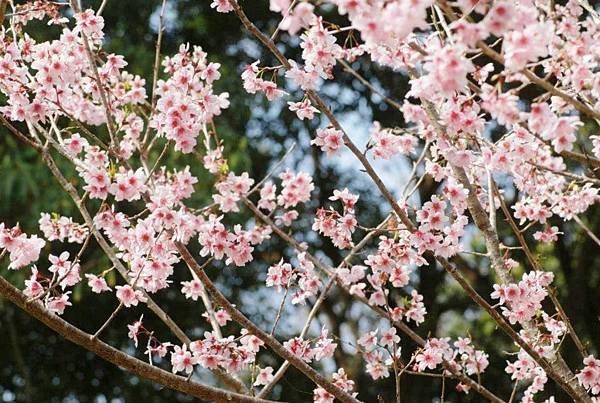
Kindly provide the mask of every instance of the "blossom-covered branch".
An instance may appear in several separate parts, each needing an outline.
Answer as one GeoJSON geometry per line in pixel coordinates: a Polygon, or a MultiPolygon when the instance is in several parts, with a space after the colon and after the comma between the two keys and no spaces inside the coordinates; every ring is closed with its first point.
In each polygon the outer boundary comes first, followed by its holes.
{"type": "Polygon", "coordinates": [[[276,66],[252,59],[240,72],[244,91],[295,117],[312,136],[291,149],[259,180],[250,172],[238,172],[229,157],[229,140],[220,136],[220,116],[230,105],[230,93],[219,92],[222,69],[199,45],[182,44],[174,55],[161,57],[167,3],[161,1],[151,75],[143,77],[128,72],[126,58],[106,51],[103,8],[82,10],[76,0],[67,4],[38,0],[12,6],[0,33],[0,121],[24,148],[33,148],[75,206],[82,219],[50,211],[39,212],[38,228],[24,228],[16,222],[0,223],[0,262],[24,274],[22,292],[0,277],[0,293],[64,337],[135,374],[190,395],[208,400],[265,401],[291,365],[314,384],[313,400],[318,403],[367,401],[355,377],[364,374],[375,380],[389,378],[395,401],[402,400],[402,377],[417,375],[440,381],[442,401],[449,381],[459,393],[475,392],[485,400],[534,402],[550,379],[561,393],[578,402],[593,402],[600,392],[600,362],[563,305],[554,267],[535,256],[574,232],[598,244],[598,236],[585,216],[599,201],[600,136],[593,134],[600,118],[600,32],[592,6],[572,0],[561,6],[549,1],[324,0],[269,0],[269,10],[281,15],[272,35],[266,35],[250,20],[237,0],[213,0],[210,7],[238,18],[253,39],[265,46],[276,66]],[[493,357],[479,346],[492,344],[465,329],[447,331],[428,310],[435,302],[423,289],[422,274],[436,270],[451,281],[470,307],[496,327],[493,334],[513,356],[504,368],[510,396],[485,374],[493,357]],[[404,118],[391,127],[375,121],[356,125],[348,124],[325,95],[344,87],[344,79],[355,80],[404,118]],[[277,301],[269,331],[254,321],[248,310],[212,280],[212,272],[224,266],[223,275],[235,277],[244,267],[256,267],[265,293],[277,301]],[[71,294],[84,281],[89,289],[84,299],[105,293],[114,297],[114,309],[91,336],[58,317],[76,303],[71,294]],[[352,178],[360,173],[365,189],[351,182],[324,191],[308,172],[295,169],[285,158],[295,153],[301,162],[310,146],[317,164],[352,160],[355,164],[342,164],[352,178]],[[133,306],[152,311],[171,332],[161,337],[141,315],[122,332],[148,364],[100,341],[133,306]],[[194,340],[176,323],[161,295],[176,290],[190,304],[200,300],[205,311],[198,319],[194,340]],[[361,315],[347,328],[325,326],[325,310],[338,299],[361,315]],[[403,98],[358,72],[370,67],[406,82],[410,88],[403,98]],[[27,33],[34,18],[61,28],[55,39],[38,42],[27,33]],[[110,260],[111,268],[83,267],[85,251],[97,247],[110,260]],[[194,382],[197,369],[209,370],[236,393],[194,382]],[[397,173],[406,164],[406,173],[397,187],[378,167],[387,164],[397,173]],[[169,155],[191,154],[200,161],[181,168],[169,155]],[[386,202],[383,213],[364,202],[363,191],[386,202]],[[360,374],[348,370],[339,356],[358,356],[360,374]],[[571,338],[582,362],[572,361],[562,341],[571,338]],[[284,339],[281,323],[291,317],[298,327],[284,339]],[[210,189],[210,203],[197,206],[199,188],[210,189]],[[299,47],[299,60],[288,59],[282,44],[299,47]],[[479,258],[471,273],[463,270],[464,255],[479,258]],[[286,246],[274,254],[265,254],[274,241],[286,246]],[[307,318],[298,315],[308,303],[307,318]],[[542,92],[532,97],[527,88],[542,92]],[[380,217],[373,224],[365,216],[380,217]]]}

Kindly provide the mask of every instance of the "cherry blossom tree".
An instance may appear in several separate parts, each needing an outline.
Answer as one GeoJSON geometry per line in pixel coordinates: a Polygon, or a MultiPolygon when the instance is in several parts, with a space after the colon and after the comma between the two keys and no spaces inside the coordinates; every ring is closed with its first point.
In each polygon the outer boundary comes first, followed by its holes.
{"type": "Polygon", "coordinates": [[[247,17],[244,8],[265,6],[229,0],[213,0],[214,19],[231,12],[258,43],[271,53],[273,64],[251,59],[240,75],[247,95],[285,103],[300,121],[323,118],[309,143],[330,159],[345,153],[353,159],[353,170],[369,179],[370,189],[385,198],[388,215],[375,229],[362,225],[357,215],[359,192],[339,186],[315,212],[307,208],[315,188],[310,174],[276,165],[262,178],[231,170],[218,127],[221,112],[229,107],[229,93],[216,91],[220,66],[197,44],[182,44],[176,54],[163,56],[160,49],[166,0],[162,4],[152,77],[142,77],[128,72],[125,57],[103,51],[106,0],[98,9],[85,9],[75,0],[67,4],[39,0],[19,4],[3,1],[0,60],[1,122],[23,146],[34,150],[80,213],[80,219],[49,211],[40,215],[38,233],[26,233],[17,225],[0,223],[0,256],[7,269],[27,272],[25,283],[13,285],[0,275],[0,294],[67,339],[138,376],[197,398],[213,401],[261,402],[271,398],[271,391],[292,365],[314,383],[314,402],[361,402],[351,375],[330,360],[337,353],[358,355],[369,378],[394,378],[396,400],[400,402],[402,376],[442,377],[441,401],[446,383],[485,402],[535,401],[550,382],[575,402],[594,402],[600,392],[600,362],[577,333],[554,288],[555,276],[536,255],[534,247],[568,236],[549,220],[573,221],[600,248],[600,240],[580,218],[599,200],[600,135],[583,136],[581,126],[600,123],[600,17],[586,1],[569,1],[562,6],[546,0],[511,1],[355,0],[270,0],[268,7],[282,17],[274,33],[263,32],[247,17]],[[502,382],[514,384],[512,396],[500,396],[494,389],[499,380],[486,378],[489,356],[468,333],[456,338],[418,332],[428,314],[413,273],[438,265],[494,323],[498,337],[509,337],[513,346],[502,382]],[[207,274],[215,261],[242,271],[255,257],[255,249],[274,236],[295,251],[293,260],[263,261],[266,287],[282,300],[271,329],[264,329],[244,315],[244,307],[233,304],[207,274]],[[403,115],[405,124],[390,128],[371,121],[369,137],[363,145],[318,93],[325,82],[335,81],[340,66],[403,115]],[[362,306],[377,324],[352,341],[337,333],[313,320],[334,287],[362,306]],[[60,318],[75,302],[73,288],[83,281],[94,294],[110,293],[116,308],[98,329],[90,333],[60,318]],[[154,299],[171,289],[181,293],[193,306],[201,303],[212,330],[193,340],[154,299]],[[390,98],[351,67],[359,59],[371,60],[394,74],[410,77],[410,90],[400,102],[390,98]],[[484,261],[497,283],[482,295],[455,262],[459,255],[479,253],[469,249],[469,237],[480,236],[485,244],[484,261]],[[119,312],[138,306],[148,311],[121,331],[135,345],[135,354],[124,353],[101,340],[119,312]],[[412,170],[401,189],[387,185],[373,165],[374,160],[412,160],[412,170]],[[309,240],[298,240],[291,224],[303,219],[311,222],[312,239],[327,238],[346,257],[331,264],[309,240]],[[299,310],[304,304],[311,307],[299,335],[289,339],[279,338],[277,326],[285,309],[299,310]],[[166,153],[197,155],[209,175],[204,178],[166,164],[166,153]],[[113,266],[107,270],[83,266],[82,253],[93,246],[103,250],[113,266]],[[42,20],[60,32],[53,40],[37,41],[27,33],[31,20],[42,20]],[[199,182],[214,181],[211,203],[197,206],[190,202],[199,182]],[[171,338],[159,339],[143,318],[154,314],[170,329],[171,338]],[[283,31],[300,52],[298,60],[288,59],[277,45],[283,31]],[[426,178],[439,184],[437,192],[424,201],[414,195],[426,178]],[[581,354],[576,365],[566,361],[560,348],[569,338],[581,354]],[[212,371],[220,383],[212,386],[192,376],[200,370],[212,371]],[[270,355],[284,360],[280,367],[261,366],[259,358],[270,355]],[[61,248],[74,243],[80,252],[48,253],[50,243],[61,248]],[[502,219],[511,229],[511,237],[501,237],[497,228],[502,219]],[[174,270],[189,272],[189,280],[173,283],[174,270]],[[106,275],[116,270],[121,277],[118,285],[108,285],[106,275]],[[532,103],[522,93],[532,86],[539,94],[532,103]],[[252,214],[253,220],[231,224],[243,211],[252,214]],[[417,348],[404,352],[402,340],[411,340],[417,348]],[[504,133],[497,139],[490,134],[500,126],[504,133]],[[334,11],[337,23],[325,19],[334,11]],[[73,171],[60,170],[67,161],[73,171]]]}

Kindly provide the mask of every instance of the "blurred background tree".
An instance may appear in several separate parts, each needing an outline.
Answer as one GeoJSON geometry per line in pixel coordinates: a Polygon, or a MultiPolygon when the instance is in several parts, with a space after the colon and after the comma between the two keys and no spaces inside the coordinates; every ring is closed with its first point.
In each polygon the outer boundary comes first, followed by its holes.
{"type": "MultiPolygon", "coordinates": [[[[299,122],[283,103],[266,103],[263,98],[245,94],[239,77],[244,65],[260,58],[263,64],[277,64],[242,29],[236,16],[215,13],[206,0],[167,0],[162,55],[174,54],[182,42],[202,46],[211,60],[222,64],[218,90],[230,92],[231,107],[216,121],[219,136],[225,140],[227,157],[234,172],[248,171],[253,178],[261,179],[293,144],[297,144],[285,164],[312,173],[315,182],[314,203],[308,208],[325,205],[334,188],[348,187],[361,195],[357,211],[362,225],[374,227],[386,216],[389,207],[375,192],[369,191],[368,182],[347,156],[327,161],[309,144],[311,135],[320,123],[318,118],[308,123],[299,122]]],[[[31,402],[164,402],[186,402],[190,398],[142,381],[62,339],[8,303],[0,299],[0,398],[4,401],[31,402]]],[[[424,297],[428,315],[417,331],[423,335],[471,336],[477,345],[490,354],[490,365],[482,380],[493,392],[508,399],[513,386],[504,369],[507,352],[513,350],[508,339],[495,329],[494,324],[432,261],[429,265],[415,273],[414,283],[424,297]]],[[[577,225],[554,222],[566,235],[553,245],[535,250],[545,268],[555,273],[558,294],[583,339],[591,341],[590,350],[600,349],[599,249],[577,225]]],[[[0,223],[19,224],[28,232],[36,232],[40,212],[56,212],[83,221],[34,151],[15,141],[4,128],[0,128],[0,223]]],[[[151,78],[160,1],[148,0],[109,1],[103,14],[106,24],[105,51],[125,55],[130,72],[151,78]]],[[[240,270],[213,263],[210,272],[224,292],[263,328],[270,328],[282,296],[264,290],[265,271],[270,264],[295,254],[275,238],[255,252],[255,262],[240,270]]],[[[377,120],[385,127],[403,126],[402,115],[338,66],[335,83],[328,83],[321,92],[353,136],[366,142],[370,121],[377,120]]],[[[317,319],[343,340],[354,341],[372,317],[345,295],[333,290],[317,319]]],[[[90,297],[89,287],[79,284],[73,296],[76,302],[63,316],[90,332],[97,330],[118,304],[112,294],[90,297]]],[[[155,298],[192,339],[209,329],[201,305],[187,303],[175,286],[155,298]]],[[[360,398],[365,402],[392,401],[394,394],[393,378],[374,382],[363,372],[360,355],[336,354],[335,359],[356,382],[360,398]]],[[[362,60],[352,66],[392,99],[402,99],[407,90],[407,77],[362,60]]],[[[401,391],[404,402],[440,401],[443,380],[404,375],[401,391]]],[[[192,205],[203,206],[210,198],[212,182],[202,167],[198,153],[185,156],[170,154],[167,166],[182,168],[189,165],[199,181],[192,205]]],[[[488,295],[494,280],[487,270],[489,263],[484,257],[463,254],[453,259],[482,295],[488,295]]],[[[292,368],[274,390],[274,397],[293,402],[312,401],[313,383],[292,368]]],[[[126,338],[127,326],[139,317],[143,308],[122,311],[102,339],[132,353],[134,344],[126,338]]],[[[306,218],[293,225],[297,238],[309,241],[325,260],[336,264],[343,256],[327,241],[315,237],[309,230],[312,224],[306,218]]],[[[274,32],[280,15],[269,12],[267,0],[246,4],[248,15],[264,32],[274,32]]],[[[399,191],[411,161],[397,161],[379,168],[387,182],[399,191]]],[[[88,248],[83,261],[97,273],[111,266],[97,248],[88,248]]],[[[284,316],[277,333],[281,340],[294,336],[302,325],[297,318],[284,316]]],[[[172,340],[169,332],[150,312],[145,313],[145,326],[156,330],[160,340],[172,340]]],[[[478,401],[479,396],[456,394],[453,381],[445,382],[446,401],[478,401]]],[[[583,219],[594,233],[600,233],[600,209],[596,205],[583,219]]],[[[297,40],[280,33],[281,42],[289,59],[298,56],[297,40]]],[[[581,363],[568,337],[564,345],[566,357],[575,369],[581,363]]],[[[40,22],[31,36],[40,41],[56,33],[40,22]]],[[[426,180],[415,197],[425,199],[435,191],[435,182],[426,180]]],[[[515,245],[501,214],[498,225],[505,230],[504,244],[515,245]]],[[[175,285],[190,278],[183,266],[172,278],[175,285]]],[[[482,240],[474,235],[472,242],[473,251],[486,252],[482,240]]],[[[407,359],[416,346],[403,338],[402,350],[407,359]]],[[[10,279],[21,287],[24,279],[21,272],[10,272],[10,279]]],[[[583,139],[599,128],[591,122],[582,129],[583,139]]],[[[270,357],[261,357],[265,365],[279,365],[270,357]]],[[[84,7],[98,8],[99,2],[84,1],[84,7]]],[[[350,352],[354,349],[340,341],[340,349],[350,352]]],[[[557,393],[550,380],[547,394],[557,393]]],[[[290,89],[291,96],[299,100],[300,96],[290,89]]],[[[196,375],[208,380],[210,373],[196,375]]],[[[490,136],[502,135],[501,129],[490,136]]]]}

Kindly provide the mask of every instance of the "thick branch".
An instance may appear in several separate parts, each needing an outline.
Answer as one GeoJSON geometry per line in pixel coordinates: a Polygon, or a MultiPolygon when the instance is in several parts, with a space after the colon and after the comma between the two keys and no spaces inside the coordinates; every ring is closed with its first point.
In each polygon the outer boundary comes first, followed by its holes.
{"type": "Polygon", "coordinates": [[[273,352],[289,362],[313,381],[344,403],[358,403],[359,401],[333,383],[315,370],[305,362],[287,349],[272,336],[265,332],[252,322],[231,303],[217,288],[187,249],[185,245],[178,242],[175,244],[181,256],[190,269],[194,271],[208,292],[216,302],[228,312],[232,319],[257,337],[273,350],[273,352]]]}
{"type": "MultiPolygon", "coordinates": [[[[501,328],[524,350],[535,360],[538,365],[576,401],[591,402],[591,399],[585,390],[579,385],[577,380],[558,352],[554,360],[550,362],[543,357],[521,338],[519,334],[507,323],[503,316],[494,309],[484,300],[477,302],[482,298],[473,291],[472,298],[490,314],[501,328]]],[[[500,251],[500,245],[497,232],[490,221],[486,212],[480,202],[474,187],[469,180],[464,169],[453,164],[449,163],[457,180],[468,190],[467,207],[476,225],[483,235],[493,268],[503,284],[507,284],[514,281],[504,266],[504,260],[500,251]]],[[[421,99],[423,106],[437,134],[441,136],[446,132],[438,120],[438,115],[431,102],[421,99]]],[[[522,327],[534,335],[538,330],[526,322],[522,327]]],[[[489,197],[494,197],[491,188],[489,197]]]]}

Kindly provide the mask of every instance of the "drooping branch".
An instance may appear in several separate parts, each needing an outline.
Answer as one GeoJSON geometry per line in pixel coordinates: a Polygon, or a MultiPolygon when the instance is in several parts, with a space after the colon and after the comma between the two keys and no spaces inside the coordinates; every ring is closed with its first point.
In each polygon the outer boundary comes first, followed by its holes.
{"type": "Polygon", "coordinates": [[[218,402],[246,402],[251,403],[270,402],[263,399],[244,395],[201,384],[173,374],[140,360],[112,347],[98,339],[74,326],[45,309],[39,301],[29,302],[27,297],[19,290],[13,286],[0,275],[0,295],[8,300],[35,318],[66,339],[94,353],[105,360],[136,375],[171,389],[202,399],[218,402]]]}

